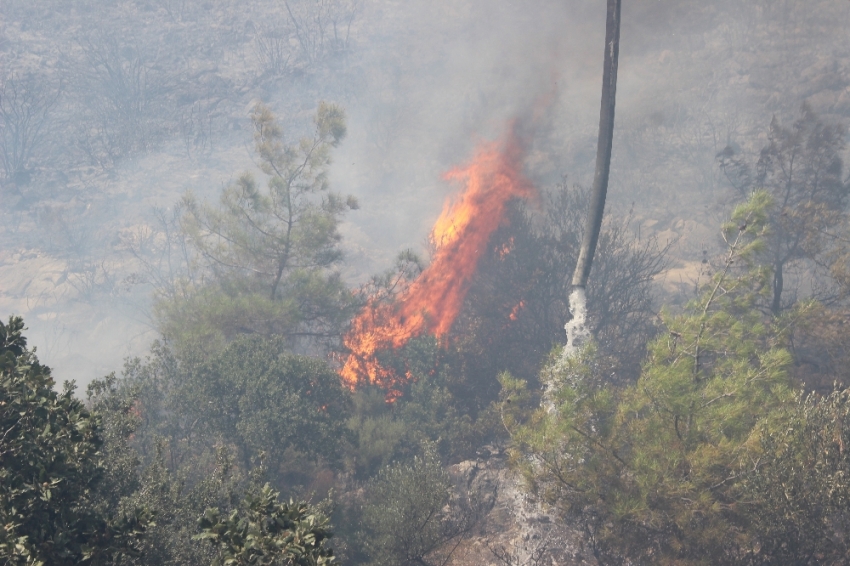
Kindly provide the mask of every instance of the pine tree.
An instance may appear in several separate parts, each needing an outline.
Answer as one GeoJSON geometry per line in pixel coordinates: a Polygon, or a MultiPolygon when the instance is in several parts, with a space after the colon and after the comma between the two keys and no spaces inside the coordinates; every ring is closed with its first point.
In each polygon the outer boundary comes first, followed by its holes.
{"type": "Polygon", "coordinates": [[[761,422],[794,400],[789,374],[791,356],[783,346],[786,334],[781,320],[766,321],[757,306],[769,289],[770,271],[754,262],[763,250],[770,196],[758,191],[749,202],[739,207],[722,231],[729,248],[723,263],[701,294],[681,315],[663,314],[665,330],[652,344],[641,376],[635,384],[617,390],[595,376],[592,345],[580,358],[549,367],[543,378],[554,385],[553,407],[542,409],[513,435],[518,447],[518,457],[532,486],[550,503],[582,524],[589,544],[601,563],[619,563],[625,558],[653,564],[732,564],[755,543],[748,527],[747,504],[738,493],[741,480],[757,468],[761,422]]]}
{"type": "Polygon", "coordinates": [[[246,173],[222,192],[218,206],[200,202],[190,193],[183,199],[186,210],[182,226],[206,275],[206,283],[189,287],[180,295],[160,301],[157,308],[164,334],[179,341],[206,340],[214,336],[230,339],[239,334],[284,335],[293,339],[320,341],[337,336],[354,300],[335,269],[342,259],[338,226],[344,211],[358,208],[354,197],[344,198],[328,190],[327,176],[332,150],[346,136],[345,116],[342,108],[321,102],[314,118],[315,133],[294,144],[284,144],[282,130],[269,107],[258,103],[252,114],[255,146],[262,170],[268,177],[265,188],[259,185],[252,174],[246,173]]]}

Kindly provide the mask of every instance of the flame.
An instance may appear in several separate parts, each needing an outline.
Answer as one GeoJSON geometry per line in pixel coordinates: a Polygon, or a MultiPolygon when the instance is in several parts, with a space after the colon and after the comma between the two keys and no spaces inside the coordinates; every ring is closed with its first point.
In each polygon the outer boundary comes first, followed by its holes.
{"type": "Polygon", "coordinates": [[[387,397],[390,401],[399,396],[398,386],[411,377],[409,373],[402,378],[376,360],[376,352],[402,347],[411,339],[427,332],[440,338],[448,333],[461,307],[481,256],[487,249],[490,237],[502,222],[507,203],[514,198],[529,198],[535,194],[535,189],[522,173],[524,151],[513,126],[502,143],[486,143],[479,147],[471,163],[451,170],[443,176],[447,180],[465,184],[465,189],[459,197],[447,201],[431,232],[430,240],[435,249],[432,262],[395,302],[388,304],[373,299],[355,319],[343,342],[350,353],[339,373],[350,388],[364,382],[380,385],[388,391],[387,397]]]}
{"type": "Polygon", "coordinates": [[[513,249],[514,245],[514,237],[510,237],[509,240],[496,249],[496,253],[498,254],[500,259],[503,260],[510,254],[513,249]]]}
{"type": "Polygon", "coordinates": [[[519,313],[525,306],[525,302],[526,301],[522,300],[512,308],[509,318],[511,321],[515,321],[518,319],[519,313]]]}

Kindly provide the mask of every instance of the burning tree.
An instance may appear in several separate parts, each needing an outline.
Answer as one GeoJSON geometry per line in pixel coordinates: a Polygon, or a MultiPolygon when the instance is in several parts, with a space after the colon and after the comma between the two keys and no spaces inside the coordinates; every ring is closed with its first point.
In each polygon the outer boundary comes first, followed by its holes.
{"type": "MultiPolygon", "coordinates": [[[[431,242],[435,250],[434,260],[397,300],[387,303],[372,301],[354,321],[343,341],[350,353],[339,374],[352,386],[362,382],[377,384],[387,389],[389,399],[400,396],[399,386],[404,380],[382,365],[375,356],[378,351],[400,348],[412,338],[428,332],[442,339],[450,330],[460,310],[480,260],[487,248],[491,236],[502,223],[507,205],[512,199],[529,197],[535,194],[533,186],[522,174],[523,147],[517,137],[514,125],[501,147],[492,144],[479,151],[471,164],[448,172],[447,180],[466,180],[466,191],[457,202],[447,205],[431,232],[431,242]]],[[[571,344],[576,336],[586,334],[585,288],[600,232],[607,187],[612,142],[619,34],[620,0],[609,0],[597,168],[590,211],[573,279],[574,292],[571,297],[574,319],[567,328],[571,344]]],[[[524,305],[520,299],[507,317],[515,320],[524,305]]]]}
{"type": "MultiPolygon", "coordinates": [[[[480,261],[463,308],[450,332],[452,365],[457,368],[453,377],[453,392],[464,401],[468,412],[473,415],[497,397],[499,384],[493,377],[506,370],[515,377],[537,383],[539,368],[555,346],[563,343],[563,321],[569,317],[570,278],[577,260],[589,197],[588,190],[563,184],[541,192],[539,205],[514,202],[509,206],[503,223],[493,235],[480,261]]],[[[652,237],[636,241],[630,226],[630,217],[607,217],[600,232],[592,273],[594,284],[587,289],[587,305],[591,314],[586,323],[598,346],[597,363],[606,368],[606,375],[622,383],[634,380],[638,375],[646,344],[654,335],[657,320],[653,290],[656,276],[665,268],[667,247],[652,237]]]]}
{"type": "Polygon", "coordinates": [[[522,173],[523,148],[513,128],[501,144],[489,144],[480,149],[471,163],[448,172],[445,176],[446,180],[466,182],[466,190],[456,202],[449,202],[435,224],[430,237],[435,250],[432,263],[392,303],[373,301],[357,316],[343,342],[350,352],[339,374],[352,386],[364,382],[376,384],[387,389],[389,398],[398,397],[401,378],[380,364],[375,354],[379,351],[403,346],[412,338],[427,332],[441,338],[448,333],[460,310],[481,256],[486,249],[491,235],[500,225],[508,202],[515,198],[527,198],[534,194],[534,188],[522,173]]]}

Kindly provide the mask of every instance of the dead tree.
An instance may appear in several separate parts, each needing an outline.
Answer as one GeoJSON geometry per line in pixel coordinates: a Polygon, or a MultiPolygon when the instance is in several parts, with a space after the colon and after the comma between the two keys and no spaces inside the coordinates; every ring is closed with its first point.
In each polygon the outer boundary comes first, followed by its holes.
{"type": "Polygon", "coordinates": [[[51,122],[51,112],[56,105],[63,91],[61,82],[53,83],[35,73],[11,74],[1,79],[0,90],[0,161],[6,181],[11,182],[20,192],[20,187],[27,184],[33,167],[41,154],[41,149],[49,139],[51,122]]]}

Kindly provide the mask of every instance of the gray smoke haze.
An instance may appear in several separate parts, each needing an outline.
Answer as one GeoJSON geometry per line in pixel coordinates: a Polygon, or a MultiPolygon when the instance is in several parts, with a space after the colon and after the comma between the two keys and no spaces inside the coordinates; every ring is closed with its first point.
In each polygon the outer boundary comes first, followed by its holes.
{"type": "Polygon", "coordinates": [[[333,175],[333,186],[346,188],[361,198],[363,209],[351,217],[350,238],[367,249],[391,252],[405,247],[420,248],[447,195],[456,189],[441,180],[442,172],[471,158],[477,144],[499,138],[507,130],[508,121],[528,113],[537,100],[554,90],[546,126],[538,129],[530,162],[532,176],[545,181],[566,172],[565,156],[554,155],[552,149],[594,128],[592,84],[596,74],[590,64],[601,51],[601,35],[587,23],[604,17],[604,6],[596,2],[542,2],[532,10],[516,2],[406,2],[384,8],[378,17],[389,33],[376,39],[367,49],[363,61],[366,96],[350,104],[350,135],[337,155],[333,175]]]}
{"type": "MultiPolygon", "coordinates": [[[[350,214],[342,229],[349,262],[345,274],[354,283],[388,267],[397,252],[408,247],[423,252],[428,231],[454,187],[440,179],[446,170],[469,159],[478,143],[499,138],[512,118],[525,116],[546,99],[528,154],[527,173],[542,190],[567,177],[570,183],[590,184],[594,165],[605,16],[603,0],[441,0],[363,0],[357,5],[345,54],[322,64],[272,77],[257,48],[259,37],[284,37],[283,48],[298,46],[281,2],[97,1],[8,0],[0,10],[0,69],[3,82],[25,71],[64,87],[64,95],[52,112],[51,133],[26,185],[0,173],[0,316],[23,314],[44,362],[56,367],[58,378],[83,382],[120,367],[124,356],[142,354],[155,336],[149,319],[151,285],[134,279],[139,269],[123,244],[130,235],[156,229],[151,207],[171,208],[188,188],[203,198],[215,198],[222,186],[253,165],[248,110],[254,100],[265,100],[279,114],[291,139],[306,131],[318,99],[340,103],[348,112],[348,137],[336,151],[330,180],[333,190],[358,196],[362,208],[350,214]],[[122,61],[140,61],[152,89],[138,101],[146,138],[112,141],[127,146],[115,159],[98,152],[106,131],[97,129],[99,110],[110,100],[90,62],[114,44],[122,61]]],[[[704,249],[712,247],[718,223],[728,210],[727,186],[714,158],[728,144],[748,153],[757,153],[772,115],[790,122],[804,100],[829,119],[850,119],[850,1],[755,0],[751,1],[635,0],[624,2],[616,124],[608,210],[615,215],[633,209],[635,230],[678,242],[670,278],[686,281],[704,249]]],[[[328,3],[348,8],[351,0],[328,3]]]]}

